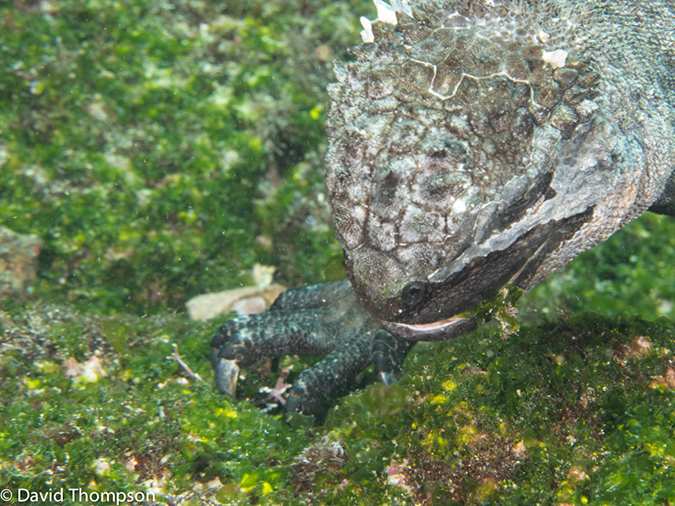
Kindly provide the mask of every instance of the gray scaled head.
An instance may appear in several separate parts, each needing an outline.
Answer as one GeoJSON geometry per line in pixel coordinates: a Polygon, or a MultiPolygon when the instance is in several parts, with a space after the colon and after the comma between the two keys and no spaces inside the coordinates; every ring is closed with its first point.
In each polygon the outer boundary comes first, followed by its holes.
{"type": "Polygon", "coordinates": [[[326,179],[338,239],[345,250],[346,272],[365,307],[391,332],[413,339],[437,339],[454,334],[465,313],[509,283],[526,290],[585,249],[608,237],[620,226],[641,213],[655,200],[671,169],[657,166],[674,148],[650,147],[650,129],[673,132],[666,118],[644,115],[640,101],[654,100],[655,78],[646,74],[630,80],[621,75],[620,63],[631,55],[606,55],[607,44],[622,35],[610,15],[596,12],[601,2],[468,0],[412,2],[375,0],[379,18],[372,22],[362,17],[364,43],[355,50],[355,62],[336,64],[337,82],[329,87],[331,99],[328,116],[329,146],[326,179]],[[627,104],[626,95],[643,88],[644,98],[627,104]]]}

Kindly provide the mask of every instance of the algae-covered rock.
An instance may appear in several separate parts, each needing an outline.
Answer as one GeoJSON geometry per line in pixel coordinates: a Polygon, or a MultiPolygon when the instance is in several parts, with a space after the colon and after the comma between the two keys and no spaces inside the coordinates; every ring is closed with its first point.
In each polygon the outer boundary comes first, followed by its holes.
{"type": "MultiPolygon", "coordinates": [[[[333,397],[326,420],[288,419],[283,414],[260,411],[252,402],[265,403],[261,386],[273,384],[281,368],[266,363],[248,369],[241,379],[244,399],[236,401],[216,395],[205,342],[226,317],[203,323],[172,315],[147,318],[91,315],[40,303],[10,303],[0,314],[0,488],[46,492],[57,487],[155,494],[156,504],[286,504],[290,505],[569,504],[611,505],[662,504],[675,501],[673,461],[675,454],[675,325],[664,318],[651,323],[638,317],[606,317],[591,313],[532,326],[525,325],[505,339],[497,324],[450,343],[419,345],[405,362],[400,383],[390,388],[375,384],[342,398],[333,397]]],[[[295,358],[294,374],[312,362],[295,358]]]]}
{"type": "Polygon", "coordinates": [[[37,292],[44,298],[66,300],[88,310],[142,314],[180,308],[194,295],[251,284],[248,273],[258,261],[278,268],[277,280],[285,285],[320,282],[324,264],[340,250],[333,238],[323,182],[326,86],[332,79],[332,59],[343,59],[359,37],[358,13],[374,8],[369,1],[346,3],[318,0],[224,2],[125,0],[114,2],[59,0],[32,6],[12,2],[0,4],[0,219],[18,233],[35,234],[43,241],[37,292]]]}
{"type": "MultiPolygon", "coordinates": [[[[245,401],[235,405],[215,393],[204,340],[218,324],[195,323],[173,315],[148,318],[88,315],[67,308],[41,304],[13,303],[0,312],[0,489],[10,490],[16,500],[21,489],[41,494],[73,488],[88,494],[106,492],[139,495],[150,504],[198,504],[230,498],[236,504],[255,504],[269,496],[278,504],[287,494],[289,475],[287,467],[309,442],[303,429],[292,429],[278,416],[266,415],[245,401]]],[[[80,504],[88,501],[65,498],[64,504],[80,504]]]]}
{"type": "MultiPolygon", "coordinates": [[[[633,310],[653,318],[673,315],[675,240],[674,222],[647,214],[572,264],[523,299],[553,321],[538,326],[523,325],[505,341],[498,329],[487,329],[444,345],[419,345],[407,361],[401,382],[389,391],[377,384],[331,402],[327,420],[285,419],[279,412],[264,413],[250,403],[265,400],[259,388],[272,385],[287,364],[257,363],[239,382],[245,393],[238,403],[216,395],[208,355],[208,341],[227,315],[203,324],[163,310],[181,307],[194,294],[251,284],[249,272],[258,261],[278,268],[277,280],[290,284],[319,281],[325,265],[339,250],[332,238],[323,182],[325,84],[332,79],[332,58],[346,59],[348,46],[359,42],[359,16],[375,13],[371,1],[143,2],[90,2],[53,0],[36,4],[18,2],[0,4],[0,219],[17,232],[42,238],[35,303],[6,299],[0,309],[0,489],[46,493],[63,487],[94,491],[155,493],[157,504],[518,504],[663,505],[673,502],[675,351],[673,322],[620,315],[633,310]],[[609,318],[592,314],[559,319],[558,310],[581,312],[588,307],[614,316],[609,318]]],[[[30,240],[20,247],[27,262],[18,270],[31,278],[30,240]]],[[[290,357],[297,375],[312,359],[290,357]]]]}
{"type": "Polygon", "coordinates": [[[5,227],[0,227],[0,297],[10,296],[23,297],[30,291],[36,276],[37,259],[42,241],[34,235],[18,234],[5,227]]]}
{"type": "Polygon", "coordinates": [[[419,347],[406,362],[401,386],[406,392],[405,406],[395,419],[374,413],[367,391],[350,396],[332,410],[326,422],[331,440],[340,442],[344,452],[343,465],[329,472],[346,476],[340,487],[327,496],[320,486],[325,477],[318,475],[315,488],[300,490],[306,498],[322,496],[327,504],[369,504],[362,496],[375,497],[388,504],[584,504],[601,505],[666,504],[675,500],[673,461],[675,454],[675,439],[672,428],[675,421],[675,324],[665,319],[651,323],[635,317],[609,318],[590,313],[580,317],[522,328],[504,341],[498,328],[472,333],[451,343],[419,347]]]}

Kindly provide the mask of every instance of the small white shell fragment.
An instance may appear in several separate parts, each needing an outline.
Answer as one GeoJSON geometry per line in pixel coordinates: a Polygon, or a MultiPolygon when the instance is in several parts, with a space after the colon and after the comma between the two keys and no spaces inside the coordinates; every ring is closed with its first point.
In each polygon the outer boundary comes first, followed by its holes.
{"type": "Polygon", "coordinates": [[[542,30],[540,30],[539,34],[538,32],[538,37],[541,43],[546,43],[550,37],[551,36],[542,30]]]}
{"type": "Polygon", "coordinates": [[[365,17],[363,15],[360,19],[362,25],[364,29],[360,33],[361,36],[364,43],[374,43],[374,36],[372,30],[372,22],[365,17]]]}
{"type": "Polygon", "coordinates": [[[387,3],[382,0],[373,0],[377,10],[378,18],[380,21],[394,25],[396,25],[397,21],[396,14],[394,8],[387,3]]]}
{"type": "Polygon", "coordinates": [[[543,60],[548,63],[554,68],[564,67],[566,63],[566,59],[568,55],[567,51],[559,49],[560,50],[550,51],[552,52],[544,51],[543,56],[543,60]]]}

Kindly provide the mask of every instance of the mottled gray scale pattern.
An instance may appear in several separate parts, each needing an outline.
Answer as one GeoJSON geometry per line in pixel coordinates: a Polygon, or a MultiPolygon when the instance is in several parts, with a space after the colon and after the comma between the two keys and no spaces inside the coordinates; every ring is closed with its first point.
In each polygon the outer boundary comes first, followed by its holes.
{"type": "MultiPolygon", "coordinates": [[[[663,19],[664,13],[672,14],[663,2],[646,7],[639,2],[536,0],[460,0],[411,2],[412,17],[396,11],[396,23],[377,20],[372,23],[373,42],[358,47],[356,61],[338,69],[338,83],[328,88],[332,99],[328,113],[329,146],[326,179],[336,224],[336,236],[345,248],[350,275],[362,299],[377,316],[377,307],[387,306],[391,312],[405,285],[417,281],[438,283],[494,251],[505,250],[524,233],[551,220],[565,220],[594,208],[583,228],[541,258],[542,268],[529,267],[528,288],[574,255],[601,240],[654,202],[672,167],[657,167],[654,162],[671,154],[671,144],[659,146],[651,130],[670,133],[671,128],[665,118],[639,112],[651,101],[672,92],[653,90],[654,77],[645,74],[631,79],[622,69],[634,72],[636,63],[648,61],[646,53],[658,58],[664,44],[672,44],[672,30],[663,19]],[[634,40],[627,51],[617,49],[617,41],[634,40]],[[629,133],[624,125],[637,123],[639,132],[629,133]],[[645,19],[657,24],[646,28],[645,19]]],[[[661,100],[660,104],[672,114],[672,104],[661,100]]]]}
{"type": "MultiPolygon", "coordinates": [[[[369,227],[371,240],[382,221],[402,219],[403,234],[399,231],[400,242],[442,242],[444,227],[413,226],[414,216],[438,208],[446,214],[453,204],[472,208],[492,197],[494,184],[505,184],[513,175],[513,170],[523,170],[522,157],[511,148],[515,135],[521,147],[531,139],[532,129],[527,123],[540,117],[540,123],[560,99],[558,85],[552,76],[555,70],[559,76],[559,68],[542,71],[544,65],[534,66],[546,78],[531,86],[532,99],[528,105],[534,114],[529,118],[524,107],[516,109],[522,89],[514,89],[515,80],[529,77],[528,59],[541,59],[543,51],[540,47],[520,46],[512,41],[501,41],[510,51],[488,39],[478,37],[473,31],[457,34],[458,25],[469,31],[472,26],[463,18],[455,15],[448,24],[451,28],[438,28],[415,42],[414,30],[404,31],[405,39],[413,42],[407,55],[392,66],[377,65],[370,73],[357,75],[367,84],[369,96],[379,98],[390,95],[395,90],[402,105],[393,113],[394,121],[384,122],[376,114],[364,115],[347,128],[349,142],[341,141],[343,152],[336,176],[348,166],[351,173],[363,174],[357,183],[370,183],[374,197],[367,203],[377,225],[369,227]],[[383,139],[378,160],[364,161],[360,142],[350,142],[356,138],[353,131],[368,132],[373,140],[383,139]],[[393,154],[413,153],[414,163],[406,166],[405,157],[391,159],[393,154]],[[506,71],[507,67],[518,76],[490,77],[506,71]],[[462,114],[449,116],[441,110],[453,107],[462,114]],[[455,140],[473,140],[463,146],[455,140]],[[441,100],[435,99],[428,91],[438,94],[441,100]],[[495,161],[500,164],[500,170],[494,170],[495,161]],[[448,130],[443,128],[446,121],[450,123],[448,130]],[[476,138],[489,139],[481,144],[476,138]]],[[[342,184],[335,186],[335,199],[346,195],[349,201],[358,205],[364,204],[364,187],[358,184],[358,199],[353,196],[356,178],[341,179],[342,184]]],[[[352,248],[366,238],[350,217],[338,231],[352,248]]],[[[573,127],[574,110],[560,109],[552,123],[567,134],[573,127]]],[[[452,216],[451,226],[454,230],[462,220],[452,216]]],[[[391,227],[388,227],[386,244],[391,248],[391,227]]],[[[435,223],[443,221],[437,217],[435,223]]]]}

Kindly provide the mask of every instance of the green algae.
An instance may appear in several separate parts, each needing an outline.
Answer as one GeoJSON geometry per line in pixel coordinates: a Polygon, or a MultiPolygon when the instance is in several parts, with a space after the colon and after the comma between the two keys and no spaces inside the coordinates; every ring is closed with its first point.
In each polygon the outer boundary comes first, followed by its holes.
{"type": "MultiPolygon", "coordinates": [[[[263,402],[259,387],[275,383],[275,364],[261,364],[246,371],[237,402],[215,395],[207,345],[221,320],[199,325],[163,310],[178,307],[191,295],[248,281],[250,267],[258,261],[276,265],[280,280],[293,285],[322,280],[322,271],[338,250],[331,231],[323,184],[325,83],[331,80],[331,58],[347,58],[346,47],[358,43],[358,14],[374,15],[370,2],[251,2],[245,3],[52,1],[35,8],[23,3],[0,5],[0,222],[14,230],[38,235],[43,241],[36,297],[30,302],[3,301],[0,316],[0,488],[45,491],[59,486],[121,491],[161,490],[164,503],[201,504],[207,500],[228,504],[668,504],[673,498],[673,325],[664,319],[652,323],[629,315],[638,312],[650,319],[672,314],[675,271],[674,222],[648,213],[603,244],[584,254],[524,298],[525,321],[536,311],[553,319],[538,326],[523,325],[504,342],[500,330],[488,328],[443,345],[420,345],[405,363],[402,381],[392,388],[375,384],[341,399],[336,396],[323,423],[259,411],[246,401],[263,402]],[[172,360],[173,345],[201,382],[172,360]],[[553,318],[560,309],[581,316],[553,318]],[[583,315],[587,308],[614,316],[583,315]],[[128,314],[158,314],[139,319],[128,314]]],[[[294,364],[293,375],[313,361],[293,356],[278,367],[294,364]]],[[[333,261],[326,276],[341,276],[333,261]]],[[[365,371],[361,382],[373,381],[372,369],[365,371]]],[[[498,311],[511,318],[501,300],[498,311]]]]}
{"type": "Polygon", "coordinates": [[[465,318],[475,316],[476,320],[479,325],[495,320],[499,325],[502,330],[504,337],[518,331],[520,324],[516,316],[517,312],[517,305],[524,293],[522,289],[510,284],[506,284],[497,294],[483,301],[477,306],[471,310],[459,314],[458,316],[465,318]]]}
{"type": "MultiPolygon", "coordinates": [[[[216,500],[224,504],[373,504],[373,497],[381,504],[663,504],[672,500],[675,412],[675,326],[665,318],[652,323],[637,317],[608,317],[592,314],[521,328],[505,340],[496,324],[448,343],[419,345],[404,364],[401,383],[391,387],[375,384],[334,401],[322,426],[263,412],[245,400],[233,401],[215,394],[205,344],[220,322],[192,323],[175,314],[148,318],[86,315],[53,306],[16,303],[0,314],[3,331],[3,352],[0,358],[0,488],[44,491],[66,486],[125,492],[156,490],[162,503],[216,500]],[[173,360],[173,344],[199,380],[173,360]],[[87,364],[94,375],[76,371],[87,364]]],[[[249,369],[244,384],[271,384],[276,372],[249,369]]]]}
{"type": "Polygon", "coordinates": [[[358,20],[349,7],[328,2],[261,2],[212,4],[187,0],[170,3],[139,1],[100,2],[75,0],[50,2],[39,8],[4,3],[0,8],[0,222],[16,232],[35,233],[43,240],[37,291],[42,298],[65,299],[89,310],[145,313],[180,307],[189,296],[249,281],[247,273],[257,261],[277,265],[280,281],[296,284],[321,281],[323,265],[339,251],[332,237],[322,181],[326,85],[332,78],[332,59],[345,57],[347,48],[358,40],[358,20]]]}
{"type": "Polygon", "coordinates": [[[613,316],[623,313],[640,314],[646,319],[655,319],[662,316],[672,318],[675,313],[675,265],[675,219],[647,212],[626,226],[603,243],[583,253],[523,297],[522,308],[530,317],[536,312],[551,317],[557,313],[566,311],[579,314],[589,310],[613,316]]]}
{"type": "MultiPolygon", "coordinates": [[[[673,425],[675,421],[672,363],[675,326],[669,321],[648,322],[638,318],[609,318],[589,313],[581,317],[521,329],[505,341],[498,330],[485,329],[446,344],[421,347],[407,361],[401,385],[407,393],[405,407],[395,423],[373,414],[365,394],[351,395],[331,412],[325,426],[331,429],[331,437],[344,442],[344,451],[349,457],[341,470],[348,476],[360,476],[366,468],[379,477],[368,482],[368,495],[385,498],[393,504],[664,504],[672,500],[673,425]],[[388,485],[386,470],[399,466],[400,486],[388,485]]],[[[358,479],[349,480],[337,495],[339,504],[369,504],[359,497],[365,489],[358,479]]]]}
{"type": "Polygon", "coordinates": [[[206,484],[219,482],[230,488],[237,500],[255,502],[255,496],[282,496],[288,473],[286,467],[308,442],[303,430],[293,430],[278,416],[265,415],[246,402],[235,404],[215,394],[210,366],[204,352],[205,336],[214,332],[214,325],[192,324],[177,316],[116,319],[85,315],[50,306],[32,307],[25,305],[0,314],[4,329],[3,353],[0,357],[0,396],[3,405],[0,414],[0,488],[40,491],[77,487],[113,492],[161,491],[161,498],[198,499],[215,494],[206,484]],[[182,358],[203,381],[197,380],[170,358],[175,343],[182,358]],[[77,369],[92,365],[94,357],[98,374],[90,375],[77,369]],[[82,346],[73,347],[72,335],[79,335],[82,346]],[[117,346],[120,332],[125,336],[125,347],[117,346]]]}

